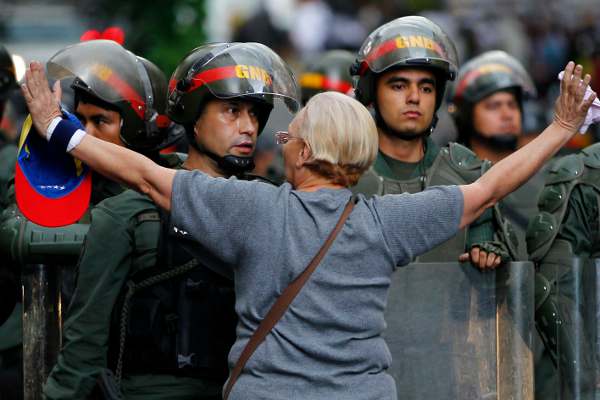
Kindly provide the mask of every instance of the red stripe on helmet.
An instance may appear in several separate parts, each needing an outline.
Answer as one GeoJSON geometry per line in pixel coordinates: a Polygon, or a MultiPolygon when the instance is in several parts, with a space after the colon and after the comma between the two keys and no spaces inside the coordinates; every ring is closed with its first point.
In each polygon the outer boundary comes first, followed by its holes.
{"type": "Polygon", "coordinates": [[[331,80],[325,77],[324,76],[323,83],[323,89],[326,90],[330,90],[337,91],[343,93],[347,93],[352,89],[352,85],[349,83],[345,81],[341,80],[331,80]]]}
{"type": "Polygon", "coordinates": [[[121,95],[124,99],[128,101],[134,111],[140,118],[140,119],[144,119],[146,105],[144,99],[126,82],[120,78],[117,74],[113,72],[106,78],[105,82],[121,95]]]}
{"type": "MultiPolygon", "coordinates": [[[[387,54],[400,48],[398,46],[398,42],[399,38],[404,38],[400,35],[381,44],[375,48],[366,56],[365,61],[367,64],[387,54]]],[[[431,41],[433,47],[433,51],[435,52],[440,56],[446,58],[446,53],[440,45],[436,41],[431,38],[426,38],[431,41]]],[[[362,74],[366,70],[366,66],[361,65],[360,74],[362,74]]],[[[412,45],[407,47],[413,47],[412,45]]]]}
{"type": "Polygon", "coordinates": [[[168,88],[169,93],[174,90],[174,89],[177,84],[178,80],[174,79],[170,79],[169,83],[168,88]]]}
{"type": "Polygon", "coordinates": [[[226,66],[224,67],[220,67],[200,72],[195,75],[192,79],[192,83],[190,87],[185,91],[189,92],[195,90],[200,87],[204,85],[215,81],[233,78],[237,78],[236,70],[236,66],[226,66]]]}
{"type": "MultiPolygon", "coordinates": [[[[183,90],[186,92],[191,92],[206,84],[219,80],[234,78],[237,78],[236,66],[224,66],[199,72],[192,77],[190,85],[183,90]]],[[[180,81],[172,78],[169,82],[169,92],[172,92],[180,81]]]]}
{"type": "Polygon", "coordinates": [[[171,120],[167,115],[161,114],[156,118],[156,123],[157,127],[162,128],[166,128],[171,124],[171,120]]]}
{"type": "Polygon", "coordinates": [[[461,80],[457,85],[456,90],[454,95],[455,99],[461,99],[464,92],[470,83],[477,79],[481,74],[482,73],[478,70],[472,70],[467,73],[461,80]]]}
{"type": "Polygon", "coordinates": [[[397,49],[396,38],[385,42],[378,46],[366,56],[365,62],[369,63],[379,58],[384,55],[393,51],[397,49]]]}

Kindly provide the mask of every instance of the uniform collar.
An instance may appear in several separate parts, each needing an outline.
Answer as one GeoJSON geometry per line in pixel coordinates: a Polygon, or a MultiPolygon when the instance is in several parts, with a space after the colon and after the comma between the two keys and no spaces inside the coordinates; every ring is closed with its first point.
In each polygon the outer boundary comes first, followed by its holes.
{"type": "MultiPolygon", "coordinates": [[[[426,151],[424,156],[422,160],[423,164],[425,170],[428,170],[433,164],[441,148],[428,136],[425,140],[426,140],[426,151]]],[[[379,151],[375,161],[373,167],[378,175],[388,178],[392,179],[396,179],[396,177],[392,170],[386,161],[381,151],[379,151]]],[[[397,160],[399,162],[403,161],[397,160]]]]}

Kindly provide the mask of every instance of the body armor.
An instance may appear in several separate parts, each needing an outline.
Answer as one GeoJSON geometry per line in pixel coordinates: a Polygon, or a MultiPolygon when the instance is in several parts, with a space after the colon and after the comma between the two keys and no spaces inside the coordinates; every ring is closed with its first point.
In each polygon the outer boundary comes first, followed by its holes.
{"type": "Polygon", "coordinates": [[[566,215],[571,194],[578,185],[584,185],[592,188],[600,200],[600,145],[596,144],[585,149],[579,154],[570,155],[556,161],[549,169],[546,185],[540,196],[538,205],[541,212],[530,221],[527,233],[527,246],[532,259],[537,265],[535,298],[536,308],[536,325],[545,347],[558,370],[561,378],[567,385],[562,385],[561,393],[568,397],[587,393],[593,389],[594,366],[595,362],[589,335],[584,309],[592,304],[585,304],[596,300],[583,297],[583,268],[587,261],[575,254],[570,242],[556,238],[566,215]]]}
{"type": "MultiPolygon", "coordinates": [[[[156,267],[141,270],[133,274],[127,282],[113,311],[109,363],[115,370],[117,382],[126,374],[161,374],[210,379],[223,383],[228,375],[227,355],[236,338],[235,330],[237,322],[235,311],[235,295],[233,281],[202,265],[202,260],[195,259],[186,249],[186,243],[180,238],[169,234],[169,218],[167,214],[152,210],[141,212],[136,218],[136,224],[154,224],[148,230],[159,234],[156,267]]],[[[246,175],[246,179],[267,181],[254,175],[246,175]]]]}

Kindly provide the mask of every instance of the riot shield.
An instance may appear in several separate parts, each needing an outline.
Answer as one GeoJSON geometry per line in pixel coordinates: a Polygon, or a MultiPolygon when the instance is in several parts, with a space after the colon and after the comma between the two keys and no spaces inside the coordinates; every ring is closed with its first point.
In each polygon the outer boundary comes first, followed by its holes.
{"type": "Polygon", "coordinates": [[[532,335],[534,327],[534,270],[531,262],[513,262],[493,271],[480,271],[468,263],[449,262],[445,263],[414,263],[399,269],[393,274],[386,313],[387,330],[384,335],[392,355],[392,364],[389,371],[395,379],[399,398],[406,400],[435,399],[507,399],[524,400],[533,399],[533,368],[532,335]]]}
{"type": "Polygon", "coordinates": [[[587,259],[579,257],[570,257],[566,253],[547,258],[541,264],[538,276],[545,277],[549,290],[543,301],[536,301],[536,326],[557,370],[557,379],[553,381],[552,400],[583,400],[600,398],[600,323],[598,319],[600,310],[600,259],[587,259]]]}

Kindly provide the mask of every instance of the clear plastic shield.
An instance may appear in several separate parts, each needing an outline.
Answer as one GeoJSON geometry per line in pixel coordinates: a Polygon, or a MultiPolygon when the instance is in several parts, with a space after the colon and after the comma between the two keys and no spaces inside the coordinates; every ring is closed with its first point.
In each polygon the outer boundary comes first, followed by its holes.
{"type": "Polygon", "coordinates": [[[468,264],[456,263],[413,263],[394,272],[386,313],[387,329],[384,336],[392,354],[392,365],[389,371],[395,379],[400,399],[533,399],[533,370],[532,335],[534,327],[533,264],[528,262],[513,262],[494,271],[481,271],[468,264]]]}
{"type": "Polygon", "coordinates": [[[546,348],[552,355],[552,359],[557,371],[557,379],[550,381],[554,388],[547,389],[557,400],[586,399],[596,399],[600,397],[600,259],[588,259],[576,257],[568,257],[564,255],[551,258],[555,261],[542,263],[540,271],[549,281],[551,289],[546,299],[538,308],[536,319],[539,331],[546,348]]]}
{"type": "Polygon", "coordinates": [[[197,66],[190,69],[188,79],[194,87],[205,86],[216,98],[225,99],[248,95],[262,96],[282,99],[291,112],[296,112],[300,106],[300,91],[292,70],[281,58],[268,47],[258,43],[233,43],[217,52],[197,66]]]}
{"type": "Polygon", "coordinates": [[[426,60],[433,65],[445,65],[452,74],[458,70],[458,57],[455,46],[446,33],[438,26],[425,18],[416,16],[410,16],[396,19],[383,25],[371,33],[360,49],[358,55],[358,59],[367,63],[370,69],[375,73],[379,73],[396,64],[404,64],[408,65],[412,62],[420,62],[426,60]]]}
{"type": "Polygon", "coordinates": [[[69,77],[75,77],[84,82],[88,87],[92,88],[96,96],[109,103],[116,103],[123,101],[144,103],[144,85],[140,78],[137,57],[115,42],[108,40],[95,40],[80,43],[64,48],[51,57],[47,64],[48,75],[52,79],[60,80],[69,77]]]}

